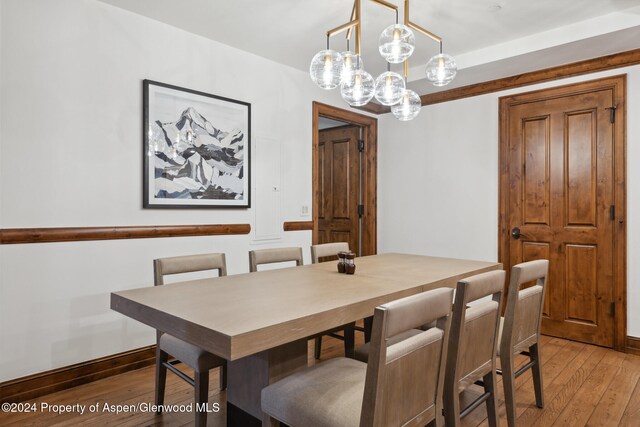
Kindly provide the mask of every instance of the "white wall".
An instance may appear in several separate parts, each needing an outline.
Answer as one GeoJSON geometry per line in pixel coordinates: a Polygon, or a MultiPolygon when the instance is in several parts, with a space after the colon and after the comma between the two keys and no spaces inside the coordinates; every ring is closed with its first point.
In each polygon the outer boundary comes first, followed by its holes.
{"type": "Polygon", "coordinates": [[[640,337],[640,269],[637,262],[640,256],[640,225],[637,220],[640,216],[640,170],[637,166],[640,161],[640,124],[638,120],[640,112],[640,65],[621,69],[459,100],[423,107],[419,116],[411,122],[399,122],[391,115],[384,115],[379,121],[378,232],[378,248],[379,252],[406,251],[424,254],[496,261],[498,242],[498,98],[506,95],[626,73],[628,77],[627,84],[627,273],[628,335],[640,337]]]}
{"type": "Polygon", "coordinates": [[[0,228],[129,225],[249,223],[255,228],[256,222],[276,233],[274,239],[255,241],[253,235],[212,237],[173,238],[0,246],[0,382],[154,343],[154,331],[109,309],[109,292],[152,284],[152,258],[212,251],[226,251],[229,274],[248,271],[247,250],[257,245],[310,246],[310,231],[282,233],[282,221],[310,220],[300,216],[301,204],[311,205],[311,107],[314,100],[343,106],[338,94],[317,89],[305,73],[93,0],[1,0],[0,39],[0,228]],[[276,198],[277,206],[260,206],[254,191],[252,209],[158,210],[142,209],[142,80],[147,78],[252,103],[252,153],[261,153],[255,141],[267,141],[280,149],[280,169],[260,162],[263,157],[254,155],[252,187],[265,181],[281,184],[276,198]]]}

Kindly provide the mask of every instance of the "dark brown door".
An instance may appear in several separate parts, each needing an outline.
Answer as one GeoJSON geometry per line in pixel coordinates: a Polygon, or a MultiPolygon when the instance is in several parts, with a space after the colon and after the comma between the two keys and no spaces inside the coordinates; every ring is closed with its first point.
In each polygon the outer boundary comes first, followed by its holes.
{"type": "Polygon", "coordinates": [[[359,249],[359,221],[358,212],[360,181],[360,169],[358,145],[360,134],[360,128],[355,125],[336,128],[319,131],[319,178],[320,186],[316,203],[318,207],[318,243],[325,243],[346,241],[353,252],[358,253],[359,249]]]}
{"type": "Polygon", "coordinates": [[[544,99],[509,106],[506,111],[508,123],[507,171],[509,187],[506,217],[510,234],[508,267],[521,262],[543,258],[551,260],[542,329],[545,334],[611,347],[614,341],[613,313],[614,293],[614,229],[615,223],[614,200],[615,190],[614,167],[614,117],[610,109],[615,103],[614,92],[609,88],[544,99]]]}

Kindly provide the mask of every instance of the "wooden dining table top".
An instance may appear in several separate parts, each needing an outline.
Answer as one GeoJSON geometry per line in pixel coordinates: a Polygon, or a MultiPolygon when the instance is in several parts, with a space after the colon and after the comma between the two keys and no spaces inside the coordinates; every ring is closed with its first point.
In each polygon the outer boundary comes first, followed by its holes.
{"type": "Polygon", "coordinates": [[[482,272],[503,268],[500,263],[392,253],[357,258],[355,275],[338,274],[335,262],[330,262],[182,282],[116,292],[111,293],[111,308],[134,319],[184,340],[229,360],[234,360],[325,331],[372,315],[375,306],[406,296],[443,286],[453,287],[459,279],[482,272]]]}

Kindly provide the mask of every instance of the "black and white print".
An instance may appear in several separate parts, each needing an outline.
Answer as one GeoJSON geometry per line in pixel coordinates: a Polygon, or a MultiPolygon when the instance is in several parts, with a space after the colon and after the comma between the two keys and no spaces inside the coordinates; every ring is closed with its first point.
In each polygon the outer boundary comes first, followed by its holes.
{"type": "Polygon", "coordinates": [[[144,207],[249,207],[250,104],[217,96],[146,80],[144,84],[145,116],[145,176],[144,207]]]}

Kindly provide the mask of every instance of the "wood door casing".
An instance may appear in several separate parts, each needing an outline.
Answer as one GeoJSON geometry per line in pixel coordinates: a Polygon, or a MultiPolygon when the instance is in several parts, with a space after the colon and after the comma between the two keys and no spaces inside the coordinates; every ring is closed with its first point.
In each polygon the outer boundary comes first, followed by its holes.
{"type": "Polygon", "coordinates": [[[358,141],[360,136],[360,128],[356,126],[345,126],[319,131],[318,162],[319,160],[320,186],[316,203],[318,210],[318,243],[349,242],[349,247],[354,253],[359,253],[359,225],[358,210],[360,182],[358,141]]]}
{"type": "Polygon", "coordinates": [[[320,189],[319,142],[319,117],[324,117],[362,127],[362,137],[364,141],[364,150],[361,156],[361,167],[362,203],[364,207],[361,224],[362,240],[362,256],[377,254],[377,119],[373,117],[313,101],[312,152],[313,218],[311,224],[313,228],[312,243],[316,245],[319,241],[319,222],[318,217],[319,211],[317,201],[320,189]]]}
{"type": "Polygon", "coordinates": [[[507,269],[520,262],[543,258],[550,259],[548,288],[544,306],[543,333],[623,350],[626,332],[626,313],[624,265],[625,254],[624,243],[624,90],[624,76],[501,99],[501,196],[500,259],[507,269]],[[511,235],[513,227],[520,227],[522,238],[514,239],[511,235]],[[610,106],[617,106],[616,123],[611,123],[610,106]]]}

